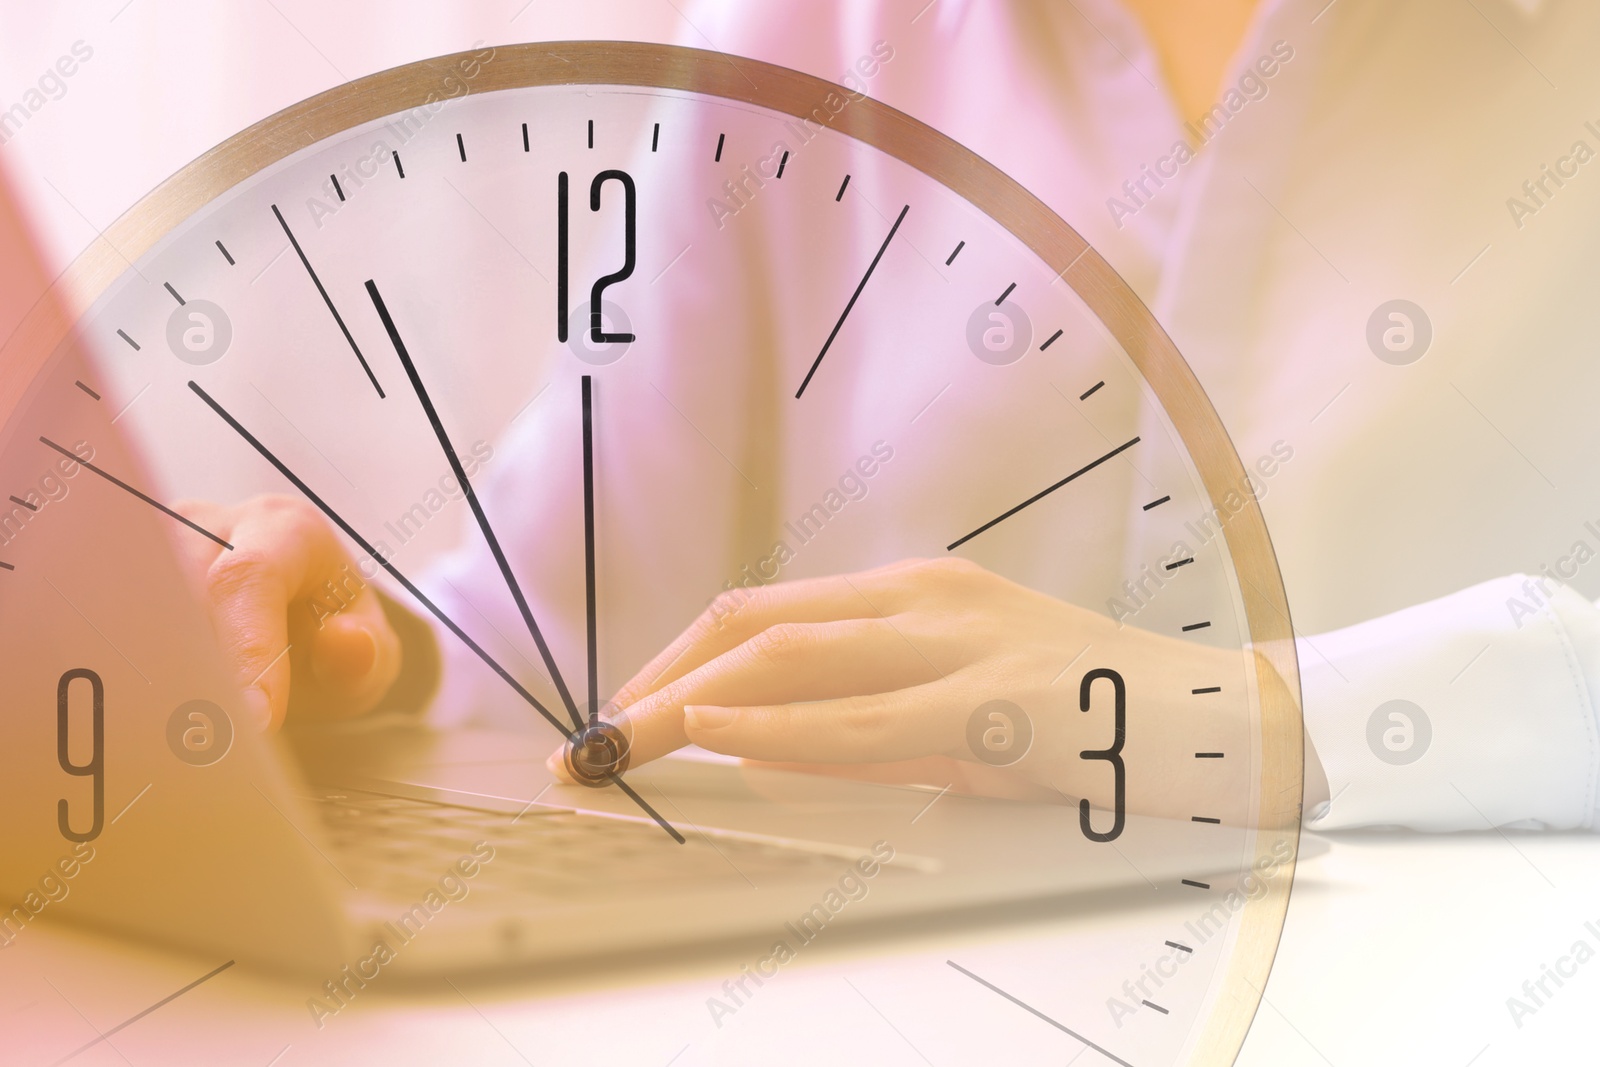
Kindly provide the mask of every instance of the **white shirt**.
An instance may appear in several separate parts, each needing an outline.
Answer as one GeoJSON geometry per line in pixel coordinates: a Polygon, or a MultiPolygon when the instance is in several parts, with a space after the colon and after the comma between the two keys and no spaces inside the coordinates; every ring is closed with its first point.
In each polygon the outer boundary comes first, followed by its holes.
{"type": "MultiPolygon", "coordinates": [[[[1505,826],[1593,828],[1600,757],[1593,692],[1600,681],[1600,613],[1579,594],[1516,574],[1548,564],[1592,592],[1600,568],[1582,569],[1600,545],[1586,502],[1600,497],[1587,427],[1600,372],[1587,343],[1596,325],[1589,234],[1600,232],[1600,175],[1571,157],[1575,140],[1600,148],[1581,103],[1600,76],[1574,44],[1594,38],[1600,13],[1575,3],[1484,1],[1475,10],[1438,1],[1395,7],[1371,0],[1264,2],[1224,84],[1233,89],[1269,55],[1276,71],[1245,85],[1244,103],[1176,174],[1134,196],[1127,189],[1186,137],[1139,23],[1113,0],[1055,4],[997,0],[889,0],[874,4],[838,2],[805,10],[723,2],[690,11],[685,43],[743,54],[837,80],[880,40],[895,50],[865,91],[939,128],[1017,178],[1083,233],[1146,300],[1198,374],[1247,464],[1284,442],[1294,451],[1261,495],[1298,626],[1306,722],[1329,777],[1332,803],[1312,816],[1318,829],[1390,824],[1437,831],[1505,826]],[[1407,367],[1382,362],[1366,344],[1367,321],[1379,304],[1400,296],[1424,306],[1433,328],[1431,350],[1407,367]],[[1531,213],[1510,208],[1543,163],[1574,173],[1531,213]]],[[[544,525],[537,494],[504,492],[505,524],[527,531],[529,585],[559,588],[579,580],[537,561],[582,559],[577,534],[544,525]]],[[[471,547],[445,571],[463,589],[488,572],[471,547]]],[[[637,575],[673,575],[668,537],[646,552],[637,575]]],[[[523,436],[506,443],[514,452],[558,446],[523,436]]],[[[560,662],[581,663],[580,647],[557,648],[560,662]]],[[[505,598],[484,586],[473,611],[505,598]]],[[[474,699],[467,688],[446,702],[459,711],[474,699]]]]}

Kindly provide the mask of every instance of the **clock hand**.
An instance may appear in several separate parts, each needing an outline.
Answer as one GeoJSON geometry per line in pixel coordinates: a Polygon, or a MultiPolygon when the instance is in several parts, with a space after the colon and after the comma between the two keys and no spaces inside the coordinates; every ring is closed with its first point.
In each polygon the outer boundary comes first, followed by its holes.
{"type": "Polygon", "coordinates": [[[47,438],[40,436],[40,442],[153,507],[191,529],[199,533],[229,551],[235,549],[232,544],[106,471],[47,438]]]}
{"type": "Polygon", "coordinates": [[[948,965],[999,995],[1104,1056],[1122,1067],[1134,1067],[1130,1063],[1029,1005],[1014,996],[952,961],[947,960],[948,965]]]}
{"type": "Polygon", "coordinates": [[[592,394],[591,377],[585,374],[582,378],[582,417],[586,582],[586,591],[589,721],[592,726],[599,721],[597,661],[596,580],[592,424],[592,394]]]}
{"type": "Polygon", "coordinates": [[[964,536],[959,538],[947,547],[947,551],[951,551],[1060,488],[1111,459],[1141,441],[1137,436],[1122,445],[1117,447],[986,523],[964,536]]]}
{"type": "MultiPolygon", "coordinates": [[[[504,580],[535,643],[558,692],[573,721],[574,729],[581,729],[585,723],[570,693],[505,555],[424,385],[374,282],[369,279],[366,288],[456,478],[462,487],[467,501],[504,580]]],[[[593,669],[593,638],[591,621],[590,652],[591,674],[593,669]]],[[[592,582],[591,578],[591,618],[592,614],[592,582]]]]}
{"type": "Polygon", "coordinates": [[[909,210],[909,205],[905,205],[900,213],[840,316],[806,375],[795,395],[796,399],[800,398],[832,344],[892,240],[909,210]]]}
{"type": "MultiPolygon", "coordinates": [[[[258,453],[270,463],[333,523],[359,546],[519,695],[565,736],[569,733],[567,726],[548,709],[426,595],[260,441],[192,379],[188,384],[189,388],[258,453]]],[[[685,843],[685,838],[614,772],[607,772],[606,777],[615,784],[679,843],[685,843]]]]}
{"type": "Polygon", "coordinates": [[[585,558],[589,713],[588,724],[573,734],[567,746],[566,763],[568,771],[577,782],[592,786],[615,784],[648,811],[650,807],[620,777],[620,772],[626,769],[629,755],[629,739],[616,724],[600,720],[598,694],[595,523],[593,457],[592,378],[584,374],[581,394],[584,486],[585,558]]]}
{"type": "Polygon", "coordinates": [[[272,210],[298,256],[346,340],[377,393],[380,399],[385,398],[385,393],[329,295],[278,207],[274,204],[272,210]]]}
{"type": "Polygon", "coordinates": [[[549,710],[449,617],[433,601],[387,560],[384,555],[336,512],[314,491],[200,386],[191,380],[188,387],[197,395],[242,438],[286,478],[314,505],[372,558],[538,712],[564,735],[567,731],[566,725],[549,710]]]}

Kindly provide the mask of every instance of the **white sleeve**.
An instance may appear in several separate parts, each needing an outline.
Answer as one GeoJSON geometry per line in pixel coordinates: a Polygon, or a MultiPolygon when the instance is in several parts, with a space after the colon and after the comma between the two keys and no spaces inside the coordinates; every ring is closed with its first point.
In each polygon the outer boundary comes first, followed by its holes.
{"type": "Polygon", "coordinates": [[[1330,800],[1307,813],[1316,831],[1394,825],[1424,831],[1596,828],[1597,776],[1600,772],[1600,741],[1593,693],[1600,692],[1600,608],[1551,580],[1512,575],[1351,627],[1298,641],[1306,725],[1327,773],[1330,800]]]}

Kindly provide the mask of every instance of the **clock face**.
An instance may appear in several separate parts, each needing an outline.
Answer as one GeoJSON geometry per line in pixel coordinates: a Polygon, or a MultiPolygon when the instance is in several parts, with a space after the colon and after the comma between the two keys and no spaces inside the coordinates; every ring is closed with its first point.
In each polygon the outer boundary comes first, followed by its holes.
{"type": "MultiPolygon", "coordinates": [[[[1041,684],[999,676],[930,750],[972,774],[901,782],[926,808],[902,840],[916,842],[949,803],[991,830],[1018,878],[1097,870],[1098,886],[1027,934],[1000,905],[922,931],[891,979],[919,1049],[941,1063],[1058,1045],[1063,1059],[1140,1064],[1231,1061],[1258,1003],[1287,902],[1301,795],[1297,679],[1283,591],[1247,476],[1192,374],[1129,287],[1065,224],[1001,173],[932,130],[853,91],[763,64],[667,47],[599,44],[488,49],[376,75],[265,121],[176,177],[115,228],[73,275],[81,316],[49,357],[13,353],[1,467],[14,508],[5,522],[0,622],[9,690],[34,723],[5,754],[8,814],[28,844],[8,884],[25,885],[74,846],[113,854],[154,759],[186,763],[196,775],[270,766],[244,746],[236,694],[187,619],[192,595],[171,560],[189,538],[234,550],[176,502],[296,495],[340,529],[359,575],[436,625],[448,668],[437,721],[522,728],[552,750],[586,714],[586,691],[606,699],[708,607],[733,626],[763,590],[791,580],[857,574],[903,560],[964,561],[1094,620],[1059,634],[1059,674],[1041,684]],[[595,652],[587,664],[586,512],[593,522],[595,652]],[[502,551],[549,650],[532,640],[495,553],[502,551]]],[[[705,1040],[748,1052],[809,1039],[707,978],[705,1040]]],[[[662,824],[660,850],[680,849],[672,807],[643,784],[617,803],[662,824]]],[[[795,836],[825,839],[823,808],[795,802],[795,836]]],[[[189,818],[151,790],[146,818],[189,818]]],[[[622,764],[595,795],[651,774],[622,764]]]]}

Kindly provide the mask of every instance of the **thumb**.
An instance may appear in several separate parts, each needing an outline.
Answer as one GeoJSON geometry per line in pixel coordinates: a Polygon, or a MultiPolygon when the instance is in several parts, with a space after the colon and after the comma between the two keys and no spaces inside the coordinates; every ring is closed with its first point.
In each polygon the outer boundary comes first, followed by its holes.
{"type": "Polygon", "coordinates": [[[225,554],[210,568],[207,578],[221,646],[228,660],[235,665],[243,691],[245,711],[256,729],[266,730],[282,724],[287,711],[291,666],[282,585],[269,567],[250,557],[225,554]]]}
{"type": "Polygon", "coordinates": [[[402,665],[401,639],[391,625],[376,595],[370,589],[363,589],[353,602],[338,614],[325,619],[306,635],[305,673],[294,695],[295,709],[333,717],[356,716],[374,709],[395,683],[402,665]]]}

